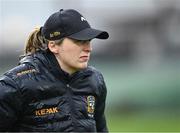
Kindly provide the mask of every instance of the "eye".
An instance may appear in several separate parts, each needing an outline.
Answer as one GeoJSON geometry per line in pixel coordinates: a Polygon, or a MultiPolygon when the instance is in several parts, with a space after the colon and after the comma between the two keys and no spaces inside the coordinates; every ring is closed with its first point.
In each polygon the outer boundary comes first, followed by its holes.
{"type": "Polygon", "coordinates": [[[86,41],[81,41],[82,45],[83,44],[91,42],[88,40],[84,40],[86,41]]]}
{"type": "Polygon", "coordinates": [[[73,42],[77,44],[85,44],[90,42],[92,40],[74,40],[73,42]]]}

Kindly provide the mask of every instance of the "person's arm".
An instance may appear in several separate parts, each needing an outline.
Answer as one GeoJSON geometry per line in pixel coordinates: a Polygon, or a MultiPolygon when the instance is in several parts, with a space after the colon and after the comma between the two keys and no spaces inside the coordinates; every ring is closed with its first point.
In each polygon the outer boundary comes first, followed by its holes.
{"type": "Polygon", "coordinates": [[[97,132],[108,132],[108,129],[106,124],[106,120],[104,112],[105,110],[105,106],[107,91],[106,86],[103,79],[101,80],[103,80],[100,88],[100,95],[97,100],[96,106],[95,115],[96,124],[97,132]]]}
{"type": "Polygon", "coordinates": [[[17,127],[14,126],[16,126],[18,118],[21,108],[20,94],[19,93],[16,88],[17,86],[14,81],[10,78],[6,76],[2,76],[1,78],[0,76],[0,131],[13,131],[13,129],[17,127]]]}

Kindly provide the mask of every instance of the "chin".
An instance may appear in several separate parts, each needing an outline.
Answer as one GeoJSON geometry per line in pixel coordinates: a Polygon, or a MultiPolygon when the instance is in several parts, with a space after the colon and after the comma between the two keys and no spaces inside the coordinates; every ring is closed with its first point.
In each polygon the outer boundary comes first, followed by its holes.
{"type": "Polygon", "coordinates": [[[83,69],[87,68],[88,64],[89,63],[82,63],[80,64],[79,65],[79,69],[83,69]]]}

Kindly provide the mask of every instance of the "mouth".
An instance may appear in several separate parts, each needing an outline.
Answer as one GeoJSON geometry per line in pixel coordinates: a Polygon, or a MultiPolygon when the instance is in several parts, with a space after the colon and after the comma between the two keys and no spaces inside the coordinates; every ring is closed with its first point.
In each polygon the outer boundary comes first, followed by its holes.
{"type": "Polygon", "coordinates": [[[87,62],[89,60],[89,56],[80,56],[80,61],[85,62],[87,62]]]}

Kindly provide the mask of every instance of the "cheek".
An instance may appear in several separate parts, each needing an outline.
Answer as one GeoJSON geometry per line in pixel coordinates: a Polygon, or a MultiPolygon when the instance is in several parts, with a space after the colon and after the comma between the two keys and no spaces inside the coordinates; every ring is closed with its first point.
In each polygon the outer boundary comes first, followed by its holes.
{"type": "Polygon", "coordinates": [[[78,49],[74,48],[67,48],[69,49],[64,49],[63,53],[62,51],[62,56],[64,57],[61,57],[65,59],[69,62],[76,62],[78,59],[80,55],[80,51],[78,49]]]}

